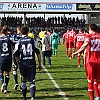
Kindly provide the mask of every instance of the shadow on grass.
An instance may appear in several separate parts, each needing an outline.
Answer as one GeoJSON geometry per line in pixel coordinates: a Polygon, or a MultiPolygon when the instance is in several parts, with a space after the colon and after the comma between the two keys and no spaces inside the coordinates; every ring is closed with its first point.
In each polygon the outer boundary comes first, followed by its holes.
{"type": "Polygon", "coordinates": [[[0,100],[23,100],[23,97],[19,97],[18,96],[14,97],[0,97],[0,100]]]}
{"type": "MultiPolygon", "coordinates": [[[[55,70],[49,70],[48,74],[49,73],[72,73],[77,72],[75,73],[79,72],[77,73],[84,72],[86,71],[82,70],[59,70],[53,71],[55,70]]],[[[47,73],[44,71],[40,71],[42,72],[36,72],[39,73],[47,73]]]]}
{"type": "Polygon", "coordinates": [[[44,66],[48,69],[57,69],[55,68],[59,69],[66,68],[72,68],[70,69],[75,68],[76,68],[80,69],[84,67],[77,68],[79,67],[76,65],[71,65],[65,64],[67,65],[58,64],[60,65],[56,64],[52,64],[51,67],[48,67],[48,65],[44,66]]]}
{"type": "MultiPolygon", "coordinates": [[[[56,98],[62,98],[62,100],[63,100],[63,97],[59,95],[54,95],[56,96],[40,96],[36,97],[36,100],[44,100],[44,99],[48,100],[51,99],[49,100],[53,99],[52,100],[56,98]]],[[[70,98],[68,97],[75,98],[80,98],[81,96],[81,98],[85,96],[83,95],[66,95],[66,98],[70,98]]]]}
{"type": "MultiPolygon", "coordinates": [[[[46,96],[36,96],[35,100],[42,100],[47,99],[45,100],[53,99],[51,100],[55,99],[59,99],[57,98],[62,99],[63,99],[63,97],[59,95],[56,95],[52,96],[48,95],[46,96]]],[[[0,100],[23,100],[23,97],[0,97],[0,100]]],[[[68,97],[69,99],[69,97],[73,98],[77,98],[84,97],[84,95],[66,95],[66,97],[68,97]]],[[[27,100],[30,100],[31,97],[27,97],[27,100]]]]}
{"type": "MultiPolygon", "coordinates": [[[[52,99],[52,100],[57,98],[64,98],[62,96],[58,94],[58,90],[56,88],[46,88],[46,89],[39,89],[39,90],[36,90],[36,94],[37,92],[42,92],[44,94],[45,93],[45,96],[36,96],[36,99],[35,100],[44,100],[45,98],[46,100],[52,99]],[[51,94],[53,92],[54,94],[51,94]],[[57,93],[56,95],[55,93],[57,93]],[[58,95],[57,94],[58,94],[58,95]]],[[[83,87],[83,88],[75,88],[75,87],[74,88],[61,88],[62,91],[66,91],[67,93],[72,91],[77,91],[78,90],[79,91],[79,94],[77,95],[74,94],[74,95],[71,94],[70,93],[65,96],[69,98],[84,98],[84,95],[80,94],[80,92],[81,90],[87,90],[87,87],[83,87]]],[[[4,97],[0,97],[0,100],[23,100],[23,97],[22,96],[19,96],[18,95],[14,97],[6,97],[5,95],[4,97]]],[[[27,99],[30,100],[31,97],[28,96],[27,99]]],[[[9,96],[9,93],[12,93],[10,92],[8,93],[9,96]]],[[[13,92],[15,94],[14,91],[13,92]]],[[[18,93],[18,91],[17,92],[18,93]]],[[[59,89],[59,88],[58,88],[59,89]]],[[[29,92],[29,91],[28,91],[29,92]]],[[[21,93],[21,92],[20,92],[21,93]]]]}
{"type": "MultiPolygon", "coordinates": [[[[87,90],[87,87],[83,87],[77,88],[75,87],[71,88],[73,87],[69,88],[60,88],[63,92],[64,91],[67,91],[65,92],[70,91],[70,92],[73,91],[78,91],[76,90],[80,91],[83,90],[81,91],[86,90],[87,90]]],[[[45,89],[40,89],[36,91],[38,92],[42,91],[46,92],[49,91],[47,92],[54,91],[52,92],[57,92],[59,91],[55,88],[47,88],[45,89]]],[[[59,89],[59,88],[58,88],[58,89],[59,89]]]]}
{"type": "MultiPolygon", "coordinates": [[[[84,77],[80,78],[54,78],[54,80],[66,80],[64,81],[71,80],[86,80],[86,78],[84,77]]],[[[40,78],[42,79],[37,79],[36,82],[42,81],[44,80],[47,81],[45,80],[50,80],[52,79],[44,78],[40,78]]]]}

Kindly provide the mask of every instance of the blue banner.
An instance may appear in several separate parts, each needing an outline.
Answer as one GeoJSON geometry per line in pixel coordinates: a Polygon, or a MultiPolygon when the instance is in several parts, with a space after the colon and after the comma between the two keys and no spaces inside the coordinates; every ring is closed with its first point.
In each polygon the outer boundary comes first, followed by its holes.
{"type": "Polygon", "coordinates": [[[5,4],[0,4],[0,10],[4,9],[3,8],[3,5],[5,4]]]}
{"type": "Polygon", "coordinates": [[[72,8],[73,4],[46,4],[46,10],[72,10],[72,8]]]}

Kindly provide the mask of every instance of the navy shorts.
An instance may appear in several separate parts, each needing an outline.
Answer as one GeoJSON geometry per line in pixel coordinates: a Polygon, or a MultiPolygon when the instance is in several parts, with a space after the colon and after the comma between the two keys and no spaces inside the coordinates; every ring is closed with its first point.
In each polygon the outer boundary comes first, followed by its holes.
{"type": "Polygon", "coordinates": [[[0,70],[10,72],[10,70],[11,72],[12,62],[8,63],[0,63],[0,70]]]}
{"type": "Polygon", "coordinates": [[[30,82],[34,82],[32,81],[35,80],[36,70],[36,66],[31,67],[21,66],[20,67],[20,73],[22,77],[23,78],[28,81],[30,82]]]}

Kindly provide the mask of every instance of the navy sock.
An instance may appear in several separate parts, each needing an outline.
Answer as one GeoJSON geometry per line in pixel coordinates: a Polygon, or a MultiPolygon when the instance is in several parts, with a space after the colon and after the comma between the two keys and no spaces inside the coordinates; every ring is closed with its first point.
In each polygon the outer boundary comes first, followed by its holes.
{"type": "Polygon", "coordinates": [[[30,92],[32,97],[34,98],[35,96],[36,87],[35,84],[30,84],[30,92]]]}
{"type": "Polygon", "coordinates": [[[0,81],[3,85],[4,81],[4,77],[2,73],[0,73],[0,81]]]}
{"type": "Polygon", "coordinates": [[[18,84],[18,78],[17,71],[13,71],[14,81],[15,79],[15,84],[18,84]]]}
{"type": "Polygon", "coordinates": [[[10,76],[8,75],[5,76],[5,81],[6,85],[5,90],[7,90],[7,87],[9,82],[10,76]]]}
{"type": "Polygon", "coordinates": [[[21,88],[22,90],[23,98],[26,99],[26,95],[27,91],[26,82],[22,82],[21,88]]]}

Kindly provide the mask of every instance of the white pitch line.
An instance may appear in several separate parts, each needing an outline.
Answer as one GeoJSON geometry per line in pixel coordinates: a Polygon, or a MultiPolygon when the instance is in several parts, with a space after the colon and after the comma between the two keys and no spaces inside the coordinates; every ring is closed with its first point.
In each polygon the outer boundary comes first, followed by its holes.
{"type": "Polygon", "coordinates": [[[68,99],[65,94],[60,88],[56,82],[48,71],[45,67],[44,65],[43,67],[44,69],[49,78],[57,89],[58,89],[59,92],[59,96],[60,94],[62,96],[64,100],[68,100],[68,99]]]}

